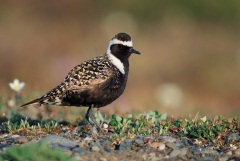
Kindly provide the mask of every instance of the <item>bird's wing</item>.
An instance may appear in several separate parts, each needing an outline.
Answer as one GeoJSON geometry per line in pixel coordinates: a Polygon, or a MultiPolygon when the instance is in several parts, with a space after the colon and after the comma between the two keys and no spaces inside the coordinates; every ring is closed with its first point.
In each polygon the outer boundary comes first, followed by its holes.
{"type": "Polygon", "coordinates": [[[99,87],[100,88],[106,88],[111,81],[109,78],[112,74],[111,70],[109,70],[108,62],[107,64],[100,61],[104,61],[103,57],[96,57],[98,58],[91,59],[80,64],[74,67],[68,74],[62,83],[41,97],[20,106],[21,107],[32,104],[38,107],[44,104],[69,105],[68,104],[68,102],[62,100],[68,95],[73,92],[82,92],[83,95],[85,90],[86,91],[87,91],[93,88],[99,87]]]}
{"type": "MultiPolygon", "coordinates": [[[[111,77],[113,73],[111,72],[113,71],[108,68],[103,69],[105,70],[100,71],[92,70],[92,67],[88,68],[90,69],[86,69],[87,73],[90,73],[88,74],[84,73],[79,79],[71,80],[71,85],[67,88],[65,93],[63,97],[62,98],[62,104],[65,105],[84,106],[88,102],[94,101],[98,95],[94,92],[101,91],[102,91],[108,87],[112,83],[112,79],[111,77]]],[[[83,73],[79,73],[78,76],[79,74],[81,75],[83,73]]]]}

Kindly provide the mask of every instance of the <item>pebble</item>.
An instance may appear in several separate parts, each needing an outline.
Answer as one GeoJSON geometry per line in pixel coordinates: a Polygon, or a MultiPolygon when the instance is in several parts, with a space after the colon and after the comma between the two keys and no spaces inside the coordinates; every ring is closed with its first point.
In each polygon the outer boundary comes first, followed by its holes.
{"type": "Polygon", "coordinates": [[[107,159],[103,157],[100,157],[99,160],[102,161],[107,161],[107,159]]]}
{"type": "Polygon", "coordinates": [[[201,152],[201,154],[215,156],[220,154],[216,151],[215,150],[206,148],[205,150],[204,148],[201,152]]]}
{"type": "Polygon", "coordinates": [[[30,140],[25,136],[20,136],[18,137],[17,137],[13,140],[15,140],[15,143],[22,144],[27,142],[30,140]]]}
{"type": "Polygon", "coordinates": [[[175,149],[179,149],[180,147],[179,143],[173,142],[168,142],[167,141],[166,146],[174,150],[175,149]]]}
{"type": "Polygon", "coordinates": [[[183,148],[185,149],[177,150],[179,149],[175,149],[170,153],[170,157],[184,156],[187,154],[187,149],[183,148]]]}
{"type": "Polygon", "coordinates": [[[188,146],[190,143],[189,139],[184,137],[185,138],[182,138],[181,142],[186,146],[188,146]]]}
{"type": "Polygon", "coordinates": [[[15,138],[17,138],[21,136],[19,135],[13,135],[10,137],[15,138]]]}
{"type": "Polygon", "coordinates": [[[166,142],[174,142],[178,140],[174,138],[169,136],[160,136],[159,138],[160,140],[164,140],[166,142]]]}
{"type": "Polygon", "coordinates": [[[240,158],[240,148],[236,150],[235,149],[234,155],[235,153],[235,157],[240,158]]]}
{"type": "Polygon", "coordinates": [[[227,152],[226,155],[230,157],[234,154],[233,153],[231,150],[227,152]]]}
{"type": "Polygon", "coordinates": [[[0,150],[3,150],[10,145],[7,144],[0,144],[0,150]]]}
{"type": "Polygon", "coordinates": [[[101,146],[101,143],[97,141],[93,143],[95,144],[93,145],[97,146],[101,146]]]}
{"type": "Polygon", "coordinates": [[[184,144],[180,141],[172,137],[168,136],[163,136],[158,138],[161,140],[164,140],[167,147],[168,147],[174,150],[175,149],[180,149],[184,147],[184,144]]]}
{"type": "Polygon", "coordinates": [[[46,142],[48,145],[49,146],[53,148],[58,148],[64,151],[67,150],[71,149],[78,146],[79,145],[75,142],[60,136],[56,135],[49,135],[45,137],[40,140],[39,143],[46,142]]]}
{"type": "Polygon", "coordinates": [[[82,156],[77,155],[73,157],[75,158],[74,159],[77,161],[84,161],[86,160],[81,157],[82,156]]]}
{"type": "Polygon", "coordinates": [[[213,157],[206,157],[201,161],[213,161],[213,157]]]}
{"type": "MultiPolygon", "coordinates": [[[[217,152],[219,151],[214,150],[209,146],[206,148],[200,148],[193,144],[191,144],[188,138],[177,139],[171,136],[147,137],[140,136],[138,135],[133,138],[129,138],[122,141],[119,140],[117,144],[118,148],[114,150],[114,145],[109,138],[96,138],[96,136],[86,135],[86,138],[82,137],[75,137],[75,140],[73,141],[57,135],[49,135],[40,139],[36,138],[30,141],[29,142],[28,137],[16,135],[8,135],[7,138],[0,136],[0,150],[6,149],[10,146],[14,145],[14,143],[38,143],[45,142],[51,147],[60,149],[69,156],[75,157],[73,158],[78,161],[91,160],[100,160],[104,161],[109,160],[118,160],[122,161],[129,160],[162,160],[201,160],[205,161],[212,160],[226,161],[230,159],[240,158],[240,149],[226,151],[217,152]]],[[[233,134],[227,138],[228,140],[237,139],[237,135],[233,134]]]]}
{"type": "Polygon", "coordinates": [[[143,140],[137,139],[133,141],[140,146],[144,145],[144,144],[143,140]]]}
{"type": "Polygon", "coordinates": [[[97,152],[101,149],[97,146],[95,145],[91,147],[91,150],[95,152],[97,152]]]}
{"type": "Polygon", "coordinates": [[[133,139],[126,139],[120,143],[119,149],[120,151],[124,151],[131,150],[131,146],[133,141],[135,140],[133,139]]]}
{"type": "Polygon", "coordinates": [[[222,157],[221,158],[220,156],[219,161],[227,161],[228,159],[228,157],[226,156],[222,157]]]}
{"type": "Polygon", "coordinates": [[[161,144],[157,147],[158,151],[160,151],[165,150],[166,146],[163,142],[162,144],[161,144]]]}
{"type": "Polygon", "coordinates": [[[73,154],[85,154],[89,152],[85,149],[80,147],[76,147],[78,148],[75,148],[72,150],[73,154]]]}
{"type": "Polygon", "coordinates": [[[155,156],[154,157],[150,157],[150,159],[148,160],[153,161],[159,161],[159,158],[155,156]]]}
{"type": "Polygon", "coordinates": [[[91,137],[87,137],[82,141],[87,144],[94,141],[93,140],[91,137]]]}
{"type": "Polygon", "coordinates": [[[225,143],[225,144],[229,144],[231,140],[236,141],[238,141],[240,138],[240,136],[236,133],[233,133],[229,134],[230,135],[226,138],[225,143]]]}
{"type": "Polygon", "coordinates": [[[110,152],[110,149],[106,146],[104,146],[103,149],[104,151],[109,152],[110,152]]]}

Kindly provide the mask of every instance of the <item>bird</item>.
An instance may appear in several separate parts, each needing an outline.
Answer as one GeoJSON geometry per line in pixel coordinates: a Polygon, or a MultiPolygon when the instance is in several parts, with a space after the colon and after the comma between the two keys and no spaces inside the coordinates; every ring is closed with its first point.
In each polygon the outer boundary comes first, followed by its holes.
{"type": "Polygon", "coordinates": [[[118,33],[111,39],[109,43],[106,51],[104,54],[88,60],[81,63],[76,66],[68,73],[63,82],[39,98],[33,100],[20,106],[21,107],[29,105],[33,105],[36,107],[46,104],[61,106],[66,106],[89,107],[85,115],[85,119],[90,123],[90,118],[94,124],[102,131],[100,127],[97,123],[93,116],[93,107],[98,109],[111,103],[122,95],[126,86],[128,78],[129,70],[129,57],[133,54],[142,54],[133,48],[133,44],[132,39],[128,34],[124,33],[118,33]]]}

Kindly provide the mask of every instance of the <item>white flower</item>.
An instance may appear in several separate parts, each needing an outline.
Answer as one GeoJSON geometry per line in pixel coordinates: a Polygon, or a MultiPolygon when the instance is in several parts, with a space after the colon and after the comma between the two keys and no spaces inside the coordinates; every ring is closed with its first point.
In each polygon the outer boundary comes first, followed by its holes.
{"type": "Polygon", "coordinates": [[[14,107],[15,105],[15,100],[11,99],[12,100],[8,100],[7,103],[9,107],[14,107]]]}
{"type": "Polygon", "coordinates": [[[108,124],[105,123],[101,126],[105,129],[107,129],[108,128],[108,124]]]}
{"type": "Polygon", "coordinates": [[[24,82],[20,82],[18,79],[14,79],[13,83],[9,83],[10,88],[14,91],[19,93],[23,88],[24,88],[25,84],[24,82]]]}
{"type": "Polygon", "coordinates": [[[199,118],[204,122],[206,122],[207,118],[205,115],[203,118],[199,118]]]}

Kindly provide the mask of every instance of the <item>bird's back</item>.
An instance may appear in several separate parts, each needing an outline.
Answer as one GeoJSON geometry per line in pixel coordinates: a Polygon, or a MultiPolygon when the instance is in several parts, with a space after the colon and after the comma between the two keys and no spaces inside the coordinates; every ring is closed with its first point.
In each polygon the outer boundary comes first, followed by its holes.
{"type": "Polygon", "coordinates": [[[120,96],[123,92],[126,85],[128,75],[128,71],[123,75],[112,63],[107,55],[107,54],[102,55],[81,63],[73,68],[68,74],[62,83],[38,99],[32,101],[28,103],[23,105],[24,106],[30,104],[40,105],[43,104],[53,104],[63,106],[89,106],[93,105],[96,107],[101,107],[106,105],[112,102],[120,96]]]}

